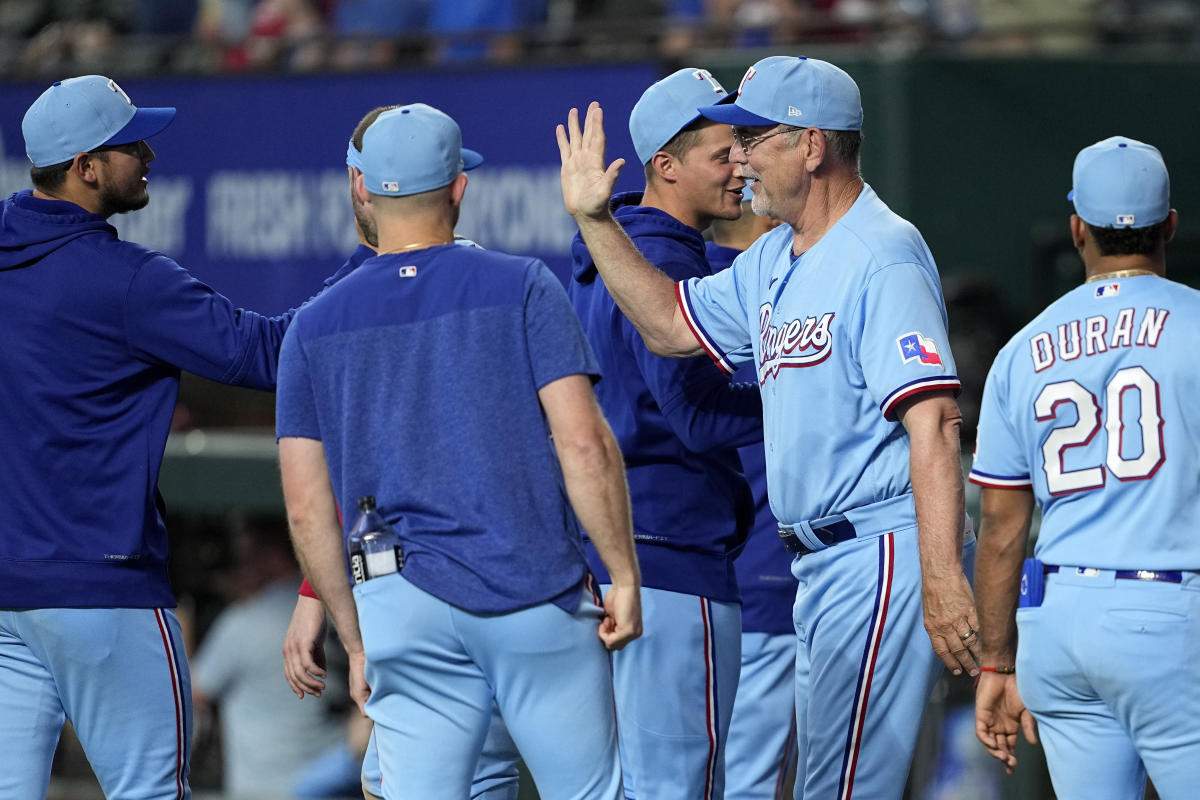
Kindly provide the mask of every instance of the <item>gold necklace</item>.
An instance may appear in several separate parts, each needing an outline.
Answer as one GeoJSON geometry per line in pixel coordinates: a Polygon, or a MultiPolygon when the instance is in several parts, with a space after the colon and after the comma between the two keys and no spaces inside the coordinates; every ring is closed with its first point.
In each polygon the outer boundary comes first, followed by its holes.
{"type": "Polygon", "coordinates": [[[1089,283],[1102,280],[1107,280],[1138,276],[1158,276],[1157,272],[1147,269],[1136,268],[1130,269],[1119,270],[1098,274],[1087,278],[1085,282],[1089,283]]]}
{"type": "Polygon", "coordinates": [[[453,241],[451,240],[441,240],[443,241],[419,242],[412,243],[398,248],[377,251],[377,255],[392,254],[408,251],[449,244],[453,241]]]}

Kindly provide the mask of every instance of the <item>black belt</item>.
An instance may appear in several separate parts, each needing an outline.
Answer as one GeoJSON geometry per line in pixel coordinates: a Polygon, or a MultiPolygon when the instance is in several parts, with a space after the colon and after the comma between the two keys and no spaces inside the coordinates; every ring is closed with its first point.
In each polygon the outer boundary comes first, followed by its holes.
{"type": "MultiPolygon", "coordinates": [[[[1170,583],[1181,584],[1183,579],[1182,571],[1174,570],[1115,570],[1116,579],[1122,579],[1170,583]]],[[[1048,565],[1044,568],[1046,574],[1057,573],[1063,570],[1073,568],[1048,565]]],[[[1094,569],[1098,572],[1098,568],[1073,567],[1077,574],[1086,575],[1088,571],[1094,569]]]]}
{"type": "MultiPolygon", "coordinates": [[[[827,547],[856,538],[857,533],[852,523],[843,516],[839,516],[831,521],[827,521],[820,527],[813,526],[812,530],[816,537],[827,547]]],[[[816,552],[794,533],[793,529],[785,527],[779,527],[778,533],[785,550],[791,554],[802,555],[816,552]]]]}

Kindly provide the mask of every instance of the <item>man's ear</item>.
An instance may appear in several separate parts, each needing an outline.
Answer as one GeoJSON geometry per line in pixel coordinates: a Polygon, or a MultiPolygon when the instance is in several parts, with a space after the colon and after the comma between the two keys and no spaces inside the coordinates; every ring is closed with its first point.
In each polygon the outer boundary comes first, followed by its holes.
{"type": "Polygon", "coordinates": [[[1087,234],[1087,226],[1083,219],[1076,214],[1071,214],[1069,221],[1069,229],[1074,247],[1080,251],[1084,248],[1087,234]]]}
{"type": "Polygon", "coordinates": [[[465,172],[460,172],[450,185],[450,200],[452,205],[457,207],[461,205],[469,180],[465,172]]]}
{"type": "Polygon", "coordinates": [[[366,205],[370,203],[370,196],[365,187],[364,177],[362,172],[355,168],[351,167],[352,190],[356,198],[361,204],[366,205]]]}
{"type": "Polygon", "coordinates": [[[649,163],[652,170],[660,179],[669,183],[674,183],[677,179],[678,162],[675,157],[669,153],[660,150],[653,155],[649,163]]]}
{"type": "Polygon", "coordinates": [[[815,171],[829,157],[828,142],[820,128],[807,128],[801,131],[801,138],[795,149],[799,154],[809,172],[815,171]]]}
{"type": "Polygon", "coordinates": [[[75,175],[80,181],[89,186],[94,186],[99,180],[95,164],[101,160],[97,154],[86,152],[80,152],[75,155],[68,172],[75,175]]]}
{"type": "Polygon", "coordinates": [[[1163,229],[1163,240],[1168,243],[1172,240],[1177,229],[1179,220],[1177,211],[1171,208],[1165,222],[1163,229]]]}

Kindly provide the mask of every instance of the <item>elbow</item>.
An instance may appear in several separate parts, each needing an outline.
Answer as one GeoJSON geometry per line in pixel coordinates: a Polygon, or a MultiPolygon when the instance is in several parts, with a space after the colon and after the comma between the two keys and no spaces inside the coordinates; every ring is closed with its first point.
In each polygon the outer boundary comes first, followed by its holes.
{"type": "Polygon", "coordinates": [[[648,350],[655,355],[663,357],[674,358],[682,358],[691,354],[685,352],[666,337],[653,335],[643,335],[644,342],[648,350]]]}
{"type": "Polygon", "coordinates": [[[622,465],[622,457],[615,439],[608,429],[593,427],[577,432],[574,436],[555,438],[560,462],[565,472],[570,474],[591,475],[601,474],[622,465]]]}

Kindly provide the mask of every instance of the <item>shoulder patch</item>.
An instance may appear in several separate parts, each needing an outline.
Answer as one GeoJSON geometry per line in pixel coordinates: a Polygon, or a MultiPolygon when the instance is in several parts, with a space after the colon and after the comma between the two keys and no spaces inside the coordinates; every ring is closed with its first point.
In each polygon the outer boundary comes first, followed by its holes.
{"type": "Polygon", "coordinates": [[[931,339],[924,336],[919,332],[910,332],[896,339],[902,362],[906,364],[917,359],[922,364],[932,366],[941,366],[942,362],[939,355],[935,342],[931,339]]]}

